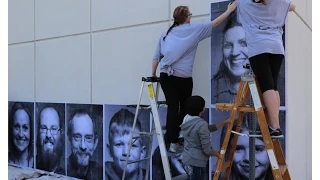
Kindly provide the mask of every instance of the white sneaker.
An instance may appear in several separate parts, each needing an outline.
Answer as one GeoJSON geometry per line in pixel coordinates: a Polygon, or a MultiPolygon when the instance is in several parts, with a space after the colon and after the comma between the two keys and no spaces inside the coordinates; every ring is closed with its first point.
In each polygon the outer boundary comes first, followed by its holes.
{"type": "Polygon", "coordinates": [[[180,152],[184,151],[183,150],[183,146],[182,146],[178,143],[170,143],[169,152],[175,153],[180,152]]]}
{"type": "Polygon", "coordinates": [[[178,138],[182,138],[181,139],[183,138],[183,134],[180,133],[178,138]]]}

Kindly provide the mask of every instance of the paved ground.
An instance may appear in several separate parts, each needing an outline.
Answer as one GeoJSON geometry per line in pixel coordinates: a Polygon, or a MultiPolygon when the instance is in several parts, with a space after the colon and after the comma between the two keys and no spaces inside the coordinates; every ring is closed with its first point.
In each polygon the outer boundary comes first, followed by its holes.
{"type": "Polygon", "coordinates": [[[78,180],[78,179],[60,175],[52,173],[52,174],[49,173],[44,171],[32,169],[33,168],[23,168],[10,165],[8,165],[8,180],[78,180]]]}

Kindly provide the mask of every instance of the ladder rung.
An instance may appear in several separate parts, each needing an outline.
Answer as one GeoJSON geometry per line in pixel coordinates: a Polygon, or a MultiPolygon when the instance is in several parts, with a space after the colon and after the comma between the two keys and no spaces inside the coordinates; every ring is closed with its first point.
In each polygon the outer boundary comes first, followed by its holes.
{"type": "Polygon", "coordinates": [[[255,79],[254,80],[254,75],[243,75],[245,76],[241,76],[241,81],[254,81],[255,79]]]}
{"type": "MultiPolygon", "coordinates": [[[[216,103],[216,109],[219,110],[233,110],[234,106],[234,104],[232,103],[216,103]]],[[[239,106],[238,109],[238,111],[245,112],[256,112],[254,107],[250,106],[239,106]]]]}
{"type": "Polygon", "coordinates": [[[252,137],[262,137],[262,135],[253,135],[242,133],[240,133],[235,131],[231,131],[232,133],[237,134],[241,136],[252,137]]]}
{"type": "Polygon", "coordinates": [[[146,135],[160,135],[160,133],[156,133],[148,132],[139,132],[139,134],[146,135]]]}
{"type": "Polygon", "coordinates": [[[128,164],[130,164],[142,161],[150,159],[150,157],[146,157],[148,158],[144,158],[139,160],[131,161],[129,161],[128,164]]]}
{"type": "Polygon", "coordinates": [[[166,101],[157,101],[157,104],[161,105],[162,104],[167,104],[166,101]]]}
{"type": "MultiPolygon", "coordinates": [[[[147,136],[160,135],[159,133],[143,132],[139,132],[139,134],[147,136]]],[[[141,137],[139,136],[134,136],[133,139],[141,137]]]]}
{"type": "MultiPolygon", "coordinates": [[[[139,109],[150,109],[151,106],[149,105],[139,105],[139,109]]],[[[128,107],[132,108],[136,108],[137,106],[137,104],[132,104],[130,105],[125,105],[128,107]]]]}
{"type": "Polygon", "coordinates": [[[149,82],[160,82],[160,77],[142,77],[142,81],[149,82]]]}
{"type": "MultiPolygon", "coordinates": [[[[253,132],[253,130],[251,130],[248,128],[244,126],[238,126],[241,130],[245,130],[249,132],[253,132]]],[[[261,133],[261,131],[259,130],[254,131],[257,133],[261,133]]]]}

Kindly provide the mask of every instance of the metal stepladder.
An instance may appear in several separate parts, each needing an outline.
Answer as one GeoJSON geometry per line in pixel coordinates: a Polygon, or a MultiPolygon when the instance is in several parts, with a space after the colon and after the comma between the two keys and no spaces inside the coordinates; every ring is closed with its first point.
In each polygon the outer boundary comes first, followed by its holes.
{"type": "MultiPolygon", "coordinates": [[[[141,161],[147,160],[146,173],[145,180],[148,180],[149,174],[150,164],[150,160],[152,156],[152,144],[153,136],[156,135],[158,142],[161,155],[162,164],[165,177],[166,180],[175,180],[184,179],[184,176],[179,176],[172,178],[170,167],[167,150],[162,131],[162,129],[159,118],[158,108],[161,104],[165,104],[165,102],[161,101],[158,102],[159,86],[160,78],[156,77],[142,77],[142,83],[139,95],[139,99],[136,107],[136,111],[133,126],[131,132],[130,142],[127,154],[126,162],[123,173],[122,180],[126,180],[126,169],[128,164],[135,163],[141,161]],[[146,82],[150,101],[151,105],[147,107],[149,108],[151,107],[153,119],[152,122],[152,128],[150,132],[140,132],[138,136],[137,133],[134,133],[135,128],[139,109],[142,95],[145,84],[146,82]],[[149,142],[149,147],[147,153],[147,157],[138,161],[129,162],[130,151],[132,147],[133,142],[141,136],[149,136],[151,140],[149,142]],[[154,91],[154,83],[156,83],[156,91],[154,91]]],[[[140,106],[145,106],[144,104],[140,106]]]]}
{"type": "MultiPolygon", "coordinates": [[[[253,135],[249,129],[250,134],[244,134],[240,133],[242,122],[244,117],[244,113],[256,113],[261,132],[262,137],[268,156],[270,163],[272,173],[274,180],[291,180],[289,172],[288,167],[285,160],[279,139],[272,139],[269,132],[263,105],[262,99],[262,95],[258,86],[255,75],[249,74],[241,77],[240,83],[234,103],[216,103],[216,110],[223,110],[232,111],[230,116],[228,125],[224,140],[220,150],[216,166],[216,169],[213,175],[213,180],[217,180],[223,178],[224,180],[228,180],[230,176],[234,154],[236,147],[239,135],[246,136],[252,139],[260,135],[255,135],[255,128],[253,131],[253,135]],[[234,133],[233,141],[231,146],[229,158],[225,160],[225,155],[230,139],[231,133],[234,133]],[[252,97],[254,107],[247,105],[247,101],[249,97],[250,92],[252,97]],[[233,130],[235,120],[238,112],[239,112],[236,130],[233,130]],[[221,173],[225,171],[224,175],[223,177],[221,173]]],[[[253,171],[254,169],[254,160],[253,163],[250,159],[250,180],[254,179],[255,171],[251,173],[253,165],[253,171]]],[[[250,154],[250,158],[252,157],[250,154]]]]}

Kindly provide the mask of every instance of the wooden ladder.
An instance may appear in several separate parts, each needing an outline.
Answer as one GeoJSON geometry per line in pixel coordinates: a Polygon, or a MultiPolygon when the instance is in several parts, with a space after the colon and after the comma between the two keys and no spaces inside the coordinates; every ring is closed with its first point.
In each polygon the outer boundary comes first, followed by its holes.
{"type": "Polygon", "coordinates": [[[259,87],[257,83],[254,75],[247,75],[242,77],[236,97],[235,102],[231,104],[232,103],[216,103],[216,110],[224,110],[231,111],[231,116],[229,117],[229,121],[227,129],[222,146],[219,153],[215,172],[213,174],[213,180],[223,179],[228,180],[230,175],[234,154],[236,147],[239,135],[245,135],[249,137],[257,137],[257,135],[252,136],[247,134],[241,134],[240,131],[242,123],[244,117],[244,113],[256,113],[261,132],[260,138],[262,137],[268,156],[270,163],[273,176],[275,180],[291,180],[289,172],[288,167],[285,160],[282,149],[279,139],[272,139],[270,135],[267,123],[262,100],[262,95],[259,87]],[[230,139],[231,133],[234,133],[234,137],[231,146],[229,159],[225,159],[225,155],[230,139]],[[254,106],[249,106],[246,104],[249,97],[249,91],[251,94],[254,106]],[[233,130],[234,124],[237,117],[238,111],[239,113],[238,120],[236,130],[233,130]],[[221,172],[225,172],[223,177],[221,172]]]}

